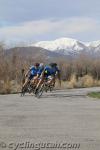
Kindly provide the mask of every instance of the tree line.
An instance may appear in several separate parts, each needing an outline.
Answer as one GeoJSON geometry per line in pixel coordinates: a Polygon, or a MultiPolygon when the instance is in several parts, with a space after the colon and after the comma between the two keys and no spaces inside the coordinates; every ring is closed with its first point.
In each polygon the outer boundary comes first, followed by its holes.
{"type": "MultiPolygon", "coordinates": [[[[73,74],[76,75],[76,79],[78,80],[79,78],[84,76],[87,75],[91,75],[94,79],[99,80],[100,80],[100,59],[95,57],[92,57],[84,53],[80,54],[77,57],[68,59],[63,59],[61,58],[57,60],[57,62],[61,71],[61,77],[63,81],[70,80],[70,79],[73,74]]],[[[44,62],[45,64],[49,63],[44,58],[42,59],[39,55],[38,57],[33,59],[32,57],[28,58],[25,57],[25,58],[20,55],[15,51],[11,53],[11,55],[6,54],[6,50],[4,48],[2,44],[0,44],[0,81],[4,81],[4,82],[8,80],[16,80],[19,84],[21,80],[21,73],[22,69],[23,69],[27,70],[29,66],[33,64],[33,63],[38,61],[39,62],[44,62]]]]}

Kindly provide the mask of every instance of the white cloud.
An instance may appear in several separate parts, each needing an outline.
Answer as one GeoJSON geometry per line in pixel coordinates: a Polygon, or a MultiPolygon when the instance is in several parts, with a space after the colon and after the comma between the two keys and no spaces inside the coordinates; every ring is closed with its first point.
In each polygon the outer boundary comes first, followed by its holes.
{"type": "Polygon", "coordinates": [[[95,20],[88,18],[70,18],[72,19],[65,20],[62,25],[63,26],[63,30],[68,34],[78,33],[87,32],[94,30],[97,26],[97,22],[95,20]]]}
{"type": "Polygon", "coordinates": [[[1,27],[0,30],[0,40],[9,40],[14,41],[12,40],[18,41],[16,40],[22,41],[27,40],[33,38],[35,41],[35,36],[45,36],[51,34],[53,34],[61,36],[76,34],[82,34],[83,32],[87,34],[89,32],[94,32],[98,33],[97,29],[100,29],[100,23],[93,19],[89,18],[80,18],[76,17],[74,18],[65,19],[59,20],[52,19],[44,20],[39,20],[35,21],[25,22],[21,24],[15,25],[17,26],[1,27]]]}

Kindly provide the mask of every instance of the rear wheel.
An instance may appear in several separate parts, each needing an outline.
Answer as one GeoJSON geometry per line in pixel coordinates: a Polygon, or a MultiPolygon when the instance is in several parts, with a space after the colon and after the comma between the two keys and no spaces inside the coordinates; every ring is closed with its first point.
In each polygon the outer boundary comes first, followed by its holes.
{"type": "Polygon", "coordinates": [[[54,83],[50,85],[50,92],[52,92],[53,91],[55,86],[55,81],[54,83]]]}

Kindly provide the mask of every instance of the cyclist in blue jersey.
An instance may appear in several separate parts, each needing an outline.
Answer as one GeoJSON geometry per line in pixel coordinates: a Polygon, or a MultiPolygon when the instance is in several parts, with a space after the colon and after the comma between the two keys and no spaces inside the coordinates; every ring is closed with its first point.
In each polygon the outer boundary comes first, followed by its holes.
{"type": "Polygon", "coordinates": [[[52,63],[48,65],[51,67],[46,66],[45,68],[44,75],[45,78],[49,79],[48,83],[51,84],[55,84],[55,80],[57,76],[60,80],[60,70],[58,68],[56,63],[52,63]]]}
{"type": "Polygon", "coordinates": [[[48,82],[50,84],[55,84],[55,79],[57,75],[60,80],[60,70],[58,68],[56,63],[52,63],[50,64],[49,65],[44,67],[44,69],[41,74],[41,77],[38,83],[36,88],[36,92],[34,93],[36,93],[39,87],[44,81],[45,78],[47,80],[50,79],[48,82]]]}
{"type": "Polygon", "coordinates": [[[44,64],[42,63],[41,62],[38,68],[38,70],[36,76],[32,79],[31,84],[33,85],[36,84],[34,85],[38,84],[38,82],[42,73],[44,69],[44,64]]]}
{"type": "Polygon", "coordinates": [[[23,85],[24,88],[30,81],[32,81],[35,76],[36,76],[39,69],[39,63],[35,63],[35,65],[30,67],[28,71],[25,76],[26,78],[25,83],[23,85]]]}
{"type": "Polygon", "coordinates": [[[40,63],[39,68],[37,74],[38,77],[40,77],[45,67],[43,63],[40,63]]]}

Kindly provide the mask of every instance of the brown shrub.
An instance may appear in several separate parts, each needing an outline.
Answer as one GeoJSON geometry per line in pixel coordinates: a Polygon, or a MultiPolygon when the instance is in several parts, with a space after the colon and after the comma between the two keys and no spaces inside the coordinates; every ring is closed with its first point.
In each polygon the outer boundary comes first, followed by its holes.
{"type": "Polygon", "coordinates": [[[95,81],[91,75],[85,75],[82,79],[83,83],[83,87],[91,87],[95,85],[94,82],[95,81]]]}

